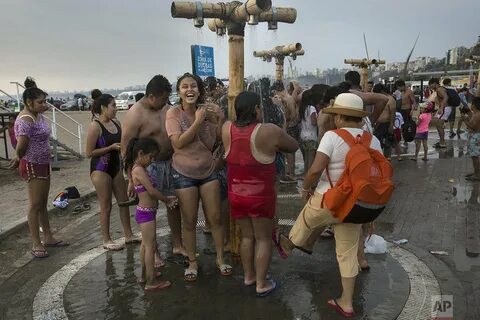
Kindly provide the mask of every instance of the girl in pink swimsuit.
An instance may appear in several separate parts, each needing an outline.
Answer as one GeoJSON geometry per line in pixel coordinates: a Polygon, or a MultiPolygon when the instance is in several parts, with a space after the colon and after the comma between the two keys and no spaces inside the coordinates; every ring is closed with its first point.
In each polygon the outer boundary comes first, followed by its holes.
{"type": "Polygon", "coordinates": [[[131,168],[131,173],[135,191],[138,195],[139,203],[136,209],[135,218],[140,227],[142,237],[142,241],[140,251],[142,270],[142,275],[139,283],[145,283],[145,291],[151,291],[166,288],[172,284],[169,281],[156,279],[162,274],[155,272],[154,258],[156,246],[156,213],[158,206],[158,200],[164,202],[168,208],[172,208],[176,206],[178,202],[177,197],[167,197],[156,189],[156,185],[161,183],[161,181],[156,181],[147,173],[146,168],[154,161],[160,150],[156,141],[150,138],[143,138],[139,139],[132,139],[128,146],[125,159],[125,169],[127,173],[131,168]]]}

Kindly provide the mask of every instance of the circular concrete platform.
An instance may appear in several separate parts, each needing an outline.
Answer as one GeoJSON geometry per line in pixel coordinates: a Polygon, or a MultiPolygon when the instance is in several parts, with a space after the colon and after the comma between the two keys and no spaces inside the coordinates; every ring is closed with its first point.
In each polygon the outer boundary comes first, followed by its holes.
{"type": "MultiPolygon", "coordinates": [[[[298,252],[287,260],[281,260],[275,252],[271,266],[270,273],[280,286],[271,296],[264,298],[255,298],[255,287],[244,287],[241,266],[236,263],[234,276],[228,277],[221,277],[215,268],[214,255],[199,254],[200,267],[199,280],[195,283],[186,283],[183,279],[183,266],[169,262],[162,270],[164,277],[173,283],[171,288],[155,293],[145,294],[142,288],[137,282],[137,277],[140,273],[140,266],[138,256],[138,248],[129,248],[121,252],[107,253],[94,249],[83,260],[84,266],[77,265],[62,294],[65,316],[69,319],[154,319],[160,318],[167,319],[312,319],[336,318],[337,314],[328,308],[326,301],[340,294],[340,280],[333,247],[333,241],[327,240],[318,243],[312,257],[298,252]]],[[[360,318],[367,315],[376,319],[394,319],[401,313],[410,292],[409,277],[400,264],[391,255],[369,256],[371,271],[362,273],[358,278],[354,306],[360,318]]],[[[210,236],[199,235],[199,248],[212,247],[210,236]]],[[[34,319],[45,319],[46,313],[34,313],[34,319]]],[[[55,308],[48,308],[51,312],[55,308]]]]}

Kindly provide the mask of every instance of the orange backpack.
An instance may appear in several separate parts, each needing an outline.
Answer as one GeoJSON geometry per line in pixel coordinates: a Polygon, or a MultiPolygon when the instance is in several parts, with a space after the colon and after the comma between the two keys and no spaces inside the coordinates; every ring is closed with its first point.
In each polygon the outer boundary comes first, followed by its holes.
{"type": "Polygon", "coordinates": [[[339,220],[344,221],[347,216],[358,202],[378,208],[381,207],[380,213],[391,197],[394,187],[392,182],[393,170],[389,161],[378,151],[369,147],[373,136],[369,133],[365,131],[362,136],[358,135],[354,137],[347,131],[343,129],[333,130],[338,135],[349,145],[350,149],[346,155],[345,160],[345,169],[334,187],[327,169],[326,173],[330,182],[331,188],[325,192],[322,202],[322,206],[332,211],[339,220]]]}

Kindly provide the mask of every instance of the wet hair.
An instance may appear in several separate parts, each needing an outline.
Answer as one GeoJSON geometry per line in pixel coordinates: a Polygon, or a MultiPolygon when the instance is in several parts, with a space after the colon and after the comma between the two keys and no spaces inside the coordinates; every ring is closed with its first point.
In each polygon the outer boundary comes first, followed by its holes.
{"type": "Polygon", "coordinates": [[[370,81],[372,80],[368,81],[368,84],[374,85],[374,81],[370,81]]]}
{"type": "Polygon", "coordinates": [[[337,96],[342,93],[346,93],[350,91],[349,90],[348,88],[345,92],[345,88],[342,89],[340,86],[332,86],[334,87],[329,87],[326,92],[323,100],[324,104],[330,104],[330,101],[336,99],[337,96]]]}
{"type": "Polygon", "coordinates": [[[25,90],[24,91],[22,96],[25,104],[26,106],[27,100],[31,100],[32,101],[41,97],[45,97],[45,99],[48,95],[47,93],[40,89],[36,87],[30,87],[25,90]]]}
{"type": "Polygon", "coordinates": [[[440,82],[438,78],[431,78],[428,83],[430,85],[434,84],[438,84],[439,86],[440,82]]]}
{"type": "Polygon", "coordinates": [[[236,119],[234,123],[238,127],[244,127],[249,125],[253,123],[257,120],[256,107],[261,105],[261,97],[256,93],[252,92],[244,91],[237,96],[235,100],[235,105],[236,119]]]}
{"type": "Polygon", "coordinates": [[[94,101],[95,100],[102,95],[102,92],[98,89],[93,89],[91,92],[91,97],[94,101]]]}
{"type": "Polygon", "coordinates": [[[132,168],[135,161],[138,156],[138,154],[141,150],[145,154],[150,154],[156,152],[156,153],[160,152],[160,147],[156,140],[146,137],[144,138],[135,138],[130,141],[127,147],[126,153],[124,161],[125,165],[125,172],[128,172],[132,168]]]}
{"type": "Polygon", "coordinates": [[[352,84],[352,83],[348,81],[345,81],[340,83],[336,86],[340,91],[341,89],[341,93],[348,93],[351,88],[352,84]]]}
{"type": "Polygon", "coordinates": [[[385,93],[387,92],[386,88],[383,84],[379,83],[373,86],[372,92],[377,93],[385,93]]]}
{"type": "Polygon", "coordinates": [[[27,77],[24,82],[24,85],[26,89],[31,88],[37,88],[37,85],[35,81],[32,77],[27,76],[27,77]]]}
{"type": "MultiPolygon", "coordinates": [[[[199,96],[196,104],[200,104],[205,102],[205,96],[206,94],[204,84],[202,80],[199,76],[188,73],[184,73],[177,81],[176,88],[177,92],[179,92],[180,86],[182,81],[187,78],[191,78],[195,80],[196,81],[199,92],[199,96]]],[[[181,97],[179,100],[179,104],[181,105],[183,101],[182,101],[181,97]]]]}
{"type": "Polygon", "coordinates": [[[451,86],[451,79],[449,78],[445,78],[443,81],[443,85],[446,86],[451,86]]]}
{"type": "Polygon", "coordinates": [[[280,80],[276,80],[272,85],[270,89],[271,90],[280,91],[284,91],[285,89],[283,82],[280,80]]]}
{"type": "Polygon", "coordinates": [[[145,94],[141,92],[140,92],[136,94],[135,97],[135,101],[139,101],[141,99],[145,96],[145,94]]]}
{"type": "Polygon", "coordinates": [[[472,98],[472,104],[471,102],[472,108],[473,106],[476,110],[480,111],[480,97],[477,96],[472,98]]]}
{"type": "Polygon", "coordinates": [[[314,106],[312,98],[314,94],[315,93],[311,90],[313,89],[309,89],[304,91],[303,90],[301,102],[299,110],[299,119],[302,119],[307,120],[305,113],[305,112],[309,106],[314,106]]]}
{"type": "Polygon", "coordinates": [[[348,71],[344,76],[344,80],[348,82],[350,82],[350,84],[356,86],[360,86],[361,79],[360,74],[356,71],[348,71]]]}
{"type": "Polygon", "coordinates": [[[406,85],[405,82],[406,81],[401,80],[397,80],[395,83],[395,87],[402,87],[406,85]]]}
{"type": "Polygon", "coordinates": [[[204,82],[204,86],[207,91],[212,91],[216,89],[219,82],[218,82],[217,78],[216,78],[212,76],[208,76],[210,77],[205,78],[204,82]]]}
{"type": "Polygon", "coordinates": [[[92,116],[99,115],[101,114],[101,107],[104,106],[108,106],[113,99],[114,101],[114,97],[112,95],[108,94],[103,94],[97,98],[94,102],[92,109],[92,116]]]}
{"type": "Polygon", "coordinates": [[[161,94],[167,93],[168,95],[172,92],[172,87],[168,79],[161,75],[155,75],[148,83],[146,87],[146,90],[145,95],[147,96],[152,95],[155,97],[159,97],[163,95],[161,94]]]}
{"type": "Polygon", "coordinates": [[[323,104],[325,104],[325,100],[324,98],[327,91],[330,87],[329,85],[321,84],[314,84],[311,88],[312,93],[311,100],[311,105],[315,106],[323,104]]]}

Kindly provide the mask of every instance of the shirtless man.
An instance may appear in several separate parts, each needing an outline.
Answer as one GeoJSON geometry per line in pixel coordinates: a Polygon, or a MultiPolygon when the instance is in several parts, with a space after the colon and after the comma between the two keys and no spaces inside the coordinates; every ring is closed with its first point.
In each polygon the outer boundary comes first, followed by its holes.
{"type": "MultiPolygon", "coordinates": [[[[299,130],[299,121],[298,110],[297,105],[293,97],[289,95],[284,86],[283,81],[277,80],[272,85],[271,89],[273,96],[272,100],[276,104],[280,104],[283,109],[286,119],[287,129],[287,133],[292,137],[298,142],[300,133],[299,130]]],[[[287,164],[285,172],[285,177],[280,178],[280,183],[290,184],[291,183],[296,183],[295,174],[295,152],[290,154],[286,154],[287,164]]]]}
{"type": "Polygon", "coordinates": [[[373,88],[373,93],[379,93],[384,95],[388,98],[388,102],[385,108],[378,119],[376,124],[374,128],[374,135],[378,138],[381,143],[384,154],[386,158],[390,158],[391,155],[392,139],[387,138],[393,136],[393,126],[395,118],[396,108],[396,101],[392,96],[387,93],[386,87],[382,84],[376,84],[373,88]]]}
{"type": "Polygon", "coordinates": [[[438,78],[433,78],[429,80],[429,88],[436,92],[435,105],[438,109],[433,122],[438,132],[440,140],[439,142],[433,145],[433,147],[438,148],[446,148],[444,124],[448,119],[452,111],[452,108],[448,106],[448,95],[446,90],[444,87],[440,86],[440,82],[438,78]]]}
{"type": "Polygon", "coordinates": [[[395,85],[400,92],[402,101],[401,109],[400,113],[401,113],[404,120],[405,121],[407,121],[407,119],[411,119],[412,112],[412,108],[413,110],[417,110],[417,104],[413,91],[409,88],[407,88],[405,82],[402,80],[396,80],[395,85]]]}
{"type": "MultiPolygon", "coordinates": [[[[173,151],[170,140],[167,135],[165,127],[166,113],[169,108],[167,103],[171,90],[171,85],[167,79],[160,75],[155,75],[147,85],[145,96],[133,105],[127,112],[123,124],[121,143],[122,157],[124,157],[130,140],[136,138],[150,137],[156,140],[160,147],[160,153],[156,162],[152,163],[147,169],[150,175],[157,178],[158,188],[164,195],[169,196],[175,195],[175,191],[173,187],[173,178],[171,172],[171,162],[173,151]]],[[[186,252],[182,242],[181,229],[181,220],[180,209],[177,207],[173,209],[167,209],[168,222],[172,233],[173,243],[173,254],[186,256],[186,252]]],[[[129,195],[133,197],[133,184],[129,176],[129,195]]]]}

